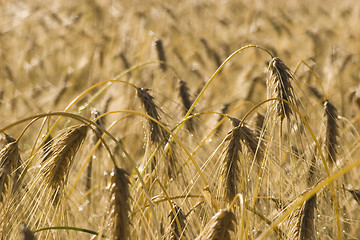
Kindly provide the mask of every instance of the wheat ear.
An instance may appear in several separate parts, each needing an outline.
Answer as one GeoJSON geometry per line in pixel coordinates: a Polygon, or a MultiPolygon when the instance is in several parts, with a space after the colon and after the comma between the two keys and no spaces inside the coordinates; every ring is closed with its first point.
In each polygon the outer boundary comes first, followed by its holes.
{"type": "MultiPolygon", "coordinates": [[[[153,100],[153,96],[151,96],[148,92],[149,89],[139,88],[137,88],[137,95],[140,99],[147,114],[153,118],[158,121],[160,121],[160,116],[157,110],[158,108],[154,102],[153,100]]],[[[151,120],[148,120],[150,127],[150,138],[151,142],[158,143],[163,139],[164,135],[165,135],[163,130],[158,124],[151,120]]]]}
{"type": "Polygon", "coordinates": [[[338,117],[337,110],[333,104],[328,100],[327,99],[324,103],[324,107],[325,113],[324,111],[325,129],[325,145],[327,152],[326,157],[329,163],[332,164],[336,162],[336,157],[338,145],[339,127],[338,129],[337,121],[338,117]]]}
{"type": "MultiPolygon", "coordinates": [[[[179,95],[181,99],[183,104],[184,114],[186,114],[189,110],[191,107],[193,102],[190,99],[189,89],[187,86],[186,82],[184,82],[184,81],[180,79],[178,80],[179,84],[179,95]]],[[[194,131],[193,119],[191,118],[186,121],[186,126],[189,131],[194,131]]]]}
{"type": "Polygon", "coordinates": [[[9,143],[0,151],[0,202],[3,202],[4,198],[3,199],[4,195],[8,192],[11,183],[13,187],[16,186],[20,169],[21,162],[19,152],[18,146],[18,142],[17,141],[13,141],[9,143]]]}
{"type": "MultiPolygon", "coordinates": [[[[274,57],[270,63],[268,70],[270,75],[267,81],[268,89],[272,89],[272,92],[270,92],[269,97],[274,97],[278,98],[283,99],[293,104],[294,96],[293,89],[289,79],[294,79],[288,67],[284,64],[280,58],[274,57]]],[[[289,116],[291,113],[291,109],[288,104],[278,99],[276,106],[276,110],[278,115],[282,119],[289,116]]]]}
{"type": "Polygon", "coordinates": [[[176,214],[171,210],[168,216],[170,217],[171,228],[170,231],[170,240],[178,240],[186,238],[184,232],[185,227],[186,215],[183,213],[181,208],[175,204],[174,204],[173,208],[174,208],[176,214]]]}
{"type": "Polygon", "coordinates": [[[110,201],[111,205],[112,227],[112,239],[116,240],[125,239],[129,239],[130,235],[130,230],[129,228],[130,222],[128,214],[129,214],[130,210],[129,200],[130,198],[128,173],[124,170],[115,166],[115,168],[111,176],[111,180],[110,191],[111,199],[110,201]]]}
{"type": "Polygon", "coordinates": [[[155,41],[155,44],[158,56],[158,59],[164,63],[160,63],[160,67],[162,71],[166,71],[167,69],[167,67],[165,63],[166,61],[165,53],[163,45],[162,40],[159,39],[155,41]]]}
{"type": "Polygon", "coordinates": [[[239,153],[242,149],[241,140],[241,128],[235,127],[227,134],[226,140],[230,142],[225,149],[223,154],[225,154],[224,160],[223,160],[221,168],[221,179],[224,184],[225,188],[225,194],[227,195],[227,199],[230,203],[238,192],[238,183],[241,177],[240,175],[239,162],[238,164],[239,158],[239,153]]]}
{"type": "Polygon", "coordinates": [[[204,229],[196,239],[197,240],[231,240],[230,231],[235,231],[235,225],[236,219],[235,215],[232,211],[225,209],[221,209],[220,211],[216,213],[205,227],[204,229]]]}
{"type": "Polygon", "coordinates": [[[299,230],[299,240],[314,240],[315,238],[315,227],[314,220],[315,216],[316,200],[316,194],[306,201],[303,207],[301,215],[299,230]]]}
{"type": "Polygon", "coordinates": [[[75,155],[84,139],[85,139],[88,127],[87,125],[76,125],[78,126],[73,126],[66,129],[53,139],[50,152],[53,154],[47,158],[43,168],[43,173],[48,184],[55,190],[65,185],[67,181],[67,177],[75,155]]]}

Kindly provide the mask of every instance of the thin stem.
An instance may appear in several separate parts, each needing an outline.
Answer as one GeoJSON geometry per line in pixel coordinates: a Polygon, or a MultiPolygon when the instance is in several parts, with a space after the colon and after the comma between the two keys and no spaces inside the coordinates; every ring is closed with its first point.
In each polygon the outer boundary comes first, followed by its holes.
{"type": "MultiPolygon", "coordinates": [[[[56,230],[69,230],[81,232],[88,233],[97,236],[99,235],[99,233],[95,231],[83,228],[67,226],[54,226],[52,227],[47,227],[38,229],[34,231],[34,233],[41,232],[41,231],[56,230]]],[[[102,234],[101,237],[104,238],[109,238],[106,235],[102,234]]]]}

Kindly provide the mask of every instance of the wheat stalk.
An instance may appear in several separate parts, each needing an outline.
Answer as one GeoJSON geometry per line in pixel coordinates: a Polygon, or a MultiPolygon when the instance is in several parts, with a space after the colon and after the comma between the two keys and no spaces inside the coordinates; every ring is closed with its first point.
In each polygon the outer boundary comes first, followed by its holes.
{"type": "MultiPolygon", "coordinates": [[[[92,175],[93,164],[93,160],[94,156],[92,156],[88,164],[87,169],[86,188],[86,192],[90,190],[91,189],[92,181],[91,175],[92,175]]],[[[101,114],[97,109],[93,108],[91,108],[91,114],[94,119],[96,119],[95,122],[97,124],[100,126],[104,127],[105,124],[104,119],[105,118],[99,118],[101,114]]],[[[99,128],[96,128],[92,137],[93,144],[95,145],[97,142],[101,137],[103,133],[99,128]]]]}

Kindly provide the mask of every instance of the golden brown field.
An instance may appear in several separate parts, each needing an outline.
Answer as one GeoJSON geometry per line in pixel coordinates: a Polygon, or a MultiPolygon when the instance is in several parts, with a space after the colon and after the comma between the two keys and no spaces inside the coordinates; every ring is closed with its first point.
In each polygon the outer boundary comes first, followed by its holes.
{"type": "Polygon", "coordinates": [[[0,149],[0,233],[1,239],[210,239],[345,239],[360,239],[360,27],[360,1],[286,1],[206,0],[162,1],[158,0],[142,1],[49,1],[31,0],[13,1],[3,0],[0,4],[0,149]]]}

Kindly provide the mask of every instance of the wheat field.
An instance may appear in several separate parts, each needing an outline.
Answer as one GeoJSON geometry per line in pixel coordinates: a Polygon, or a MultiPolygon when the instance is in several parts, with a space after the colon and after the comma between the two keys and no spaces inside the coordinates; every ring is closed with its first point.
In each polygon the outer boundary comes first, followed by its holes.
{"type": "Polygon", "coordinates": [[[246,239],[340,239],[349,240],[360,239],[360,57],[360,1],[294,1],[203,0],[165,1],[156,0],[142,1],[51,1],[27,0],[13,1],[3,0],[0,4],[0,225],[0,239],[161,239],[165,240],[246,239]]]}

